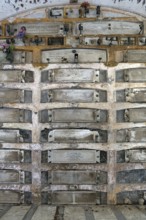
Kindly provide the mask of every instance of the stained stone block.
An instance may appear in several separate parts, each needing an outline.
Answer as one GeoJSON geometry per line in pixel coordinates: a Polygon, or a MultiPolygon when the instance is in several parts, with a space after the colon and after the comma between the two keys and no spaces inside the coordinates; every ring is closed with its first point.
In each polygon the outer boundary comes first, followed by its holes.
{"type": "Polygon", "coordinates": [[[10,150],[4,149],[6,150],[0,150],[0,156],[1,154],[0,159],[0,163],[20,163],[18,162],[23,161],[23,151],[17,150],[10,150]]]}
{"type": "Polygon", "coordinates": [[[12,170],[0,170],[0,183],[19,183],[20,181],[20,173],[18,171],[12,170]]]}
{"type": "Polygon", "coordinates": [[[125,61],[130,62],[146,62],[146,50],[128,50],[126,56],[125,61]]]}
{"type": "Polygon", "coordinates": [[[73,68],[69,68],[67,69],[51,69],[47,71],[42,71],[41,80],[42,82],[46,82],[67,83],[72,83],[79,82],[83,83],[90,82],[92,83],[105,82],[107,81],[107,72],[104,70],[93,69],[73,68]]]}
{"type": "Polygon", "coordinates": [[[125,118],[125,121],[134,122],[142,122],[146,121],[146,108],[140,108],[142,109],[136,108],[138,109],[134,108],[136,109],[129,109],[125,110],[125,116],[124,114],[125,118]]]}
{"type": "Polygon", "coordinates": [[[92,184],[96,184],[96,181],[97,175],[95,171],[74,171],[70,170],[72,171],[53,171],[51,177],[52,177],[51,180],[52,184],[81,184],[85,185],[92,184]]]}
{"type": "Polygon", "coordinates": [[[96,192],[88,191],[55,191],[57,192],[53,192],[52,197],[52,204],[89,204],[87,205],[92,204],[96,204],[96,192]]]}
{"type": "MultiPolygon", "coordinates": [[[[137,22],[121,21],[111,21],[113,20],[107,21],[99,20],[95,22],[82,22],[83,28],[83,34],[86,35],[94,35],[103,34],[103,32],[106,36],[106,34],[110,35],[111,33],[114,34],[138,34],[139,32],[139,24],[141,24],[137,22]]],[[[79,22],[78,24],[77,22],[76,27],[78,29],[79,22]]],[[[78,33],[79,35],[79,30],[78,33]]]]}
{"type": "Polygon", "coordinates": [[[92,150],[53,150],[51,151],[52,150],[48,151],[48,162],[51,163],[100,163],[100,151],[92,150]]]}
{"type": "Polygon", "coordinates": [[[23,142],[23,137],[20,135],[19,130],[6,130],[6,129],[4,130],[0,129],[0,142],[15,143],[19,142],[23,142]]]}
{"type": "Polygon", "coordinates": [[[3,82],[19,82],[17,83],[24,82],[33,82],[33,73],[32,71],[18,70],[12,70],[14,69],[10,70],[6,69],[7,70],[0,70],[0,81],[3,82]]]}
{"type": "MultiPolygon", "coordinates": [[[[146,170],[142,169],[137,169],[135,170],[121,171],[117,173],[117,183],[122,183],[120,184],[129,183],[133,184],[136,183],[145,183],[146,181],[146,170]]],[[[131,162],[130,160],[129,162],[131,162]]],[[[133,153],[134,155],[134,152],[133,153]]]]}
{"type": "Polygon", "coordinates": [[[53,130],[48,133],[48,142],[85,142],[91,142],[89,143],[96,142],[100,142],[100,136],[98,132],[99,131],[93,131],[82,129],[55,129],[57,130],[53,130]]]}
{"type": "MultiPolygon", "coordinates": [[[[14,51],[14,59],[13,63],[20,64],[27,62],[28,63],[32,63],[32,52],[18,51],[14,51]]],[[[10,62],[10,61],[6,59],[6,54],[1,51],[0,52],[0,62],[2,62],[4,64],[9,64],[10,62]]]]}
{"type": "Polygon", "coordinates": [[[56,109],[52,110],[49,110],[48,112],[49,122],[99,122],[100,120],[100,110],[84,109],[56,109]]]}
{"type": "Polygon", "coordinates": [[[6,191],[1,191],[0,189],[0,203],[15,204],[19,204],[21,201],[21,194],[17,192],[5,190],[6,191]]]}
{"type": "Polygon", "coordinates": [[[130,102],[134,103],[137,102],[141,103],[146,102],[146,89],[144,88],[136,88],[134,89],[126,89],[125,92],[126,102],[130,102]]]}
{"type": "MultiPolygon", "coordinates": [[[[75,63],[73,50],[71,49],[58,49],[54,50],[42,51],[42,62],[45,63],[75,63]]],[[[80,63],[84,63],[89,62],[89,63],[105,62],[107,61],[107,57],[106,50],[98,49],[76,49],[76,53],[78,54],[78,62],[80,63]],[[87,55],[88,53],[88,57],[87,55]]]]}
{"type": "Polygon", "coordinates": [[[24,92],[23,90],[11,89],[0,89],[0,103],[9,103],[7,102],[12,103],[17,103],[24,102],[24,92]]]}
{"type": "Polygon", "coordinates": [[[22,77],[21,74],[22,76],[22,71],[20,70],[0,70],[0,81],[3,82],[21,82],[22,77]]]}
{"type": "Polygon", "coordinates": [[[128,162],[146,162],[146,150],[142,149],[138,150],[126,150],[125,153],[125,161],[128,162]]]}
{"type": "Polygon", "coordinates": [[[146,82],[146,68],[136,68],[134,69],[128,69],[124,70],[124,81],[129,82],[146,82]]]}
{"type": "Polygon", "coordinates": [[[95,102],[106,101],[106,92],[104,91],[95,90],[85,89],[58,89],[54,90],[46,90],[42,91],[41,98],[41,102],[90,102],[95,102]]]}
{"type": "Polygon", "coordinates": [[[27,34],[34,35],[50,35],[59,34],[59,31],[61,23],[59,22],[52,22],[54,23],[46,22],[33,22],[35,23],[30,22],[28,23],[21,23],[15,24],[13,25],[13,29],[21,30],[19,29],[23,26],[25,26],[27,30],[27,34]]]}
{"type": "Polygon", "coordinates": [[[146,128],[144,127],[140,128],[126,129],[125,129],[117,131],[117,133],[116,138],[117,142],[146,142],[146,128]]]}
{"type": "Polygon", "coordinates": [[[3,123],[12,123],[27,122],[31,122],[31,112],[27,110],[12,109],[6,108],[0,108],[0,122],[3,123]]]}

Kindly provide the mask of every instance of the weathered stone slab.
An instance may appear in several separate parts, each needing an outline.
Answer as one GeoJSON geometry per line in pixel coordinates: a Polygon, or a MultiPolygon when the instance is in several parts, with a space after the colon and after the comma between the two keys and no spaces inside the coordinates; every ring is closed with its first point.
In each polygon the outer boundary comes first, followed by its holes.
{"type": "Polygon", "coordinates": [[[100,162],[100,152],[95,150],[51,150],[53,151],[48,151],[48,162],[55,163],[95,163],[100,162]]]}
{"type": "Polygon", "coordinates": [[[1,220],[23,220],[23,218],[30,208],[30,206],[12,206],[14,207],[10,207],[12,208],[3,216],[1,220]]]}
{"type": "Polygon", "coordinates": [[[57,191],[59,192],[53,192],[52,195],[52,204],[89,204],[87,205],[92,204],[96,204],[96,192],[88,191],[59,191],[61,192],[57,191]]]}
{"type": "Polygon", "coordinates": [[[51,177],[52,175],[52,179],[51,180],[52,184],[81,184],[85,185],[92,184],[96,184],[96,181],[97,175],[95,171],[74,171],[70,170],[72,171],[53,171],[51,177]]]}
{"type": "MultiPolygon", "coordinates": [[[[70,49],[55,49],[57,50],[52,50],[42,51],[42,62],[45,63],[64,63],[62,62],[71,63],[75,63],[74,53],[72,51],[74,50],[70,49]]],[[[78,54],[78,62],[80,63],[84,63],[88,62],[93,63],[102,62],[100,61],[105,62],[107,61],[107,57],[106,50],[92,49],[76,49],[76,53],[78,54]],[[88,53],[88,57],[87,55],[88,53]]]]}
{"type": "Polygon", "coordinates": [[[19,103],[24,100],[24,92],[22,90],[14,89],[0,89],[0,103],[9,103],[7,102],[12,103],[19,103]]]}
{"type": "Polygon", "coordinates": [[[20,177],[19,172],[18,171],[10,170],[0,170],[0,183],[17,183],[21,180],[19,179],[20,177]]]}
{"type": "Polygon", "coordinates": [[[0,189],[0,203],[5,203],[9,204],[10,203],[15,204],[13,203],[18,204],[20,203],[21,196],[20,193],[11,191],[1,191],[0,189]]]}
{"type": "Polygon", "coordinates": [[[20,110],[18,109],[7,109],[1,108],[0,111],[0,122],[5,123],[13,123],[17,122],[16,123],[20,121],[20,110]]]}
{"type": "Polygon", "coordinates": [[[50,35],[59,34],[59,30],[60,30],[61,23],[57,22],[50,23],[48,22],[38,22],[38,21],[34,23],[20,23],[13,25],[13,29],[21,30],[19,29],[23,26],[27,27],[26,28],[27,34],[34,35],[50,35]]]}
{"type": "MultiPolygon", "coordinates": [[[[136,22],[120,21],[99,21],[99,20],[95,22],[82,22],[83,28],[83,34],[86,35],[93,35],[102,34],[104,33],[105,35],[108,34],[110,35],[111,33],[114,34],[138,34],[139,32],[139,27],[140,23],[136,22]]],[[[77,23],[76,27],[78,31],[78,35],[79,33],[78,27],[79,23],[77,23]]]]}
{"type": "Polygon", "coordinates": [[[144,88],[145,89],[141,88],[137,88],[135,89],[128,89],[125,91],[126,101],[129,102],[135,103],[136,102],[141,102],[139,103],[143,102],[146,102],[146,89],[144,88]]]}
{"type": "MultiPolygon", "coordinates": [[[[117,220],[116,216],[115,216],[110,207],[106,206],[92,206],[92,209],[95,220],[99,220],[97,219],[104,220],[117,220]]],[[[119,217],[119,220],[126,220],[124,219],[120,219],[119,217]]]]}
{"type": "Polygon", "coordinates": [[[0,129],[0,142],[15,143],[20,142],[20,140],[23,140],[21,136],[20,138],[19,130],[5,130],[7,129],[4,130],[0,129]]]}
{"type": "Polygon", "coordinates": [[[31,123],[31,111],[27,110],[11,108],[0,108],[0,123],[17,123],[22,122],[27,123],[25,122],[31,123]]]}
{"type": "Polygon", "coordinates": [[[31,220],[42,220],[40,219],[45,220],[54,220],[56,211],[56,207],[52,206],[44,205],[43,206],[39,206],[35,213],[34,214],[31,220]]]}
{"type": "Polygon", "coordinates": [[[132,130],[128,131],[127,135],[128,135],[127,139],[128,137],[128,141],[133,142],[146,142],[146,128],[136,128],[134,129],[130,129],[132,130]]]}
{"type": "Polygon", "coordinates": [[[146,128],[144,127],[140,127],[142,128],[125,129],[118,130],[116,136],[116,141],[119,142],[146,142],[146,128]]]}
{"type": "MultiPolygon", "coordinates": [[[[27,58],[30,56],[31,59],[32,57],[32,52],[17,51],[14,51],[14,59],[13,63],[19,64],[24,63],[27,61],[29,63],[33,62],[32,61],[32,59],[28,60],[27,58]]],[[[10,63],[6,58],[6,54],[1,51],[0,52],[0,62],[4,64],[6,64],[10,63]]]]}
{"type": "Polygon", "coordinates": [[[94,90],[82,89],[58,89],[56,90],[48,90],[47,93],[47,98],[48,102],[99,102],[99,91],[94,90]]]}
{"type": "Polygon", "coordinates": [[[69,206],[65,206],[64,215],[64,220],[85,220],[85,212],[83,207],[79,207],[73,206],[74,207],[69,206]]]}
{"type": "Polygon", "coordinates": [[[0,70],[0,81],[3,82],[21,82],[21,77],[22,79],[21,74],[22,76],[22,71],[20,70],[0,70]]]}
{"type": "MultiPolygon", "coordinates": [[[[144,213],[142,212],[137,208],[134,208],[136,207],[131,205],[129,209],[129,206],[119,206],[119,208],[121,212],[125,217],[125,220],[135,220],[133,219],[145,220],[146,217],[144,213]]],[[[142,210],[144,210],[143,206],[141,206],[142,208],[142,210]]]]}
{"type": "Polygon", "coordinates": [[[146,108],[134,108],[136,109],[131,109],[125,110],[125,120],[131,122],[142,122],[146,121],[146,108]]]}
{"type": "Polygon", "coordinates": [[[126,150],[125,153],[125,161],[128,162],[146,162],[146,150],[126,150]]]}
{"type": "Polygon", "coordinates": [[[74,82],[99,82],[99,74],[100,74],[99,70],[89,69],[74,69],[68,68],[70,69],[59,69],[49,70],[48,74],[48,78],[50,82],[63,82],[67,83],[74,82]]]}
{"type": "Polygon", "coordinates": [[[48,141],[51,142],[91,142],[89,143],[95,142],[99,142],[100,140],[100,136],[98,132],[96,131],[92,131],[85,129],[57,129],[49,132],[48,137],[48,141]]]}
{"type": "Polygon", "coordinates": [[[146,82],[146,68],[137,68],[133,69],[130,69],[124,70],[124,77],[125,81],[134,82],[146,82]]]}
{"type": "Polygon", "coordinates": [[[100,110],[84,109],[53,109],[48,111],[49,122],[99,122],[100,120],[100,110]]]}
{"type": "Polygon", "coordinates": [[[19,150],[10,150],[4,149],[6,150],[0,150],[0,156],[1,154],[0,159],[0,163],[10,163],[8,162],[13,163],[20,162],[21,160],[21,154],[19,150]]]}
{"type": "Polygon", "coordinates": [[[131,50],[127,51],[127,52],[126,56],[125,61],[132,62],[146,62],[146,50],[131,50]]]}

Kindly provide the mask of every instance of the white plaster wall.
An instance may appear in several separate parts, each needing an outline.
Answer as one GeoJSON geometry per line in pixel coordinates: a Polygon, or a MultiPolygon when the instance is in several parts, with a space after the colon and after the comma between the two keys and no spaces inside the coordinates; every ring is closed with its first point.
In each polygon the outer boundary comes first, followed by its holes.
{"type": "MultiPolygon", "coordinates": [[[[13,15],[17,14],[23,11],[23,12],[30,9],[34,9],[40,7],[51,6],[69,4],[70,2],[70,0],[0,0],[0,20],[1,20],[10,16],[13,15]]],[[[94,5],[98,5],[112,7],[120,9],[131,12],[137,13],[141,15],[146,17],[146,0],[88,0],[89,3],[94,5]]],[[[78,0],[78,2],[79,4],[85,0],[78,0]]]]}

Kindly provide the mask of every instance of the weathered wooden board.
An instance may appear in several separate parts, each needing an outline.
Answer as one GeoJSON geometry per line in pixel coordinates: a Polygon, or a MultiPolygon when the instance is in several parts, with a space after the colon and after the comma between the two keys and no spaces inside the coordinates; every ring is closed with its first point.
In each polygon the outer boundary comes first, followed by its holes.
{"type": "Polygon", "coordinates": [[[0,103],[19,103],[24,100],[24,92],[23,90],[13,89],[0,89],[0,103]]]}
{"type": "Polygon", "coordinates": [[[20,181],[20,176],[18,171],[12,170],[0,170],[0,183],[19,183],[20,181]]]}
{"type": "Polygon", "coordinates": [[[51,142],[85,142],[90,142],[90,143],[94,142],[98,142],[100,140],[100,136],[98,132],[96,131],[92,131],[85,129],[57,129],[49,132],[48,137],[48,141],[51,142]]]}
{"type": "Polygon", "coordinates": [[[125,92],[126,101],[129,102],[136,103],[134,102],[139,102],[141,103],[146,102],[146,89],[144,88],[138,88],[134,89],[127,89],[125,92]]]}
{"type": "Polygon", "coordinates": [[[95,171],[87,171],[89,170],[83,171],[76,171],[70,170],[72,171],[53,171],[51,177],[52,177],[51,180],[52,184],[81,184],[85,185],[92,184],[96,184],[96,181],[97,175],[95,171]]]}
{"type": "Polygon", "coordinates": [[[51,150],[53,151],[48,151],[48,162],[55,163],[95,163],[100,162],[100,152],[95,150],[51,150]]]}
{"type": "Polygon", "coordinates": [[[128,162],[146,162],[146,150],[126,150],[125,153],[125,161],[128,162]]]}
{"type": "Polygon", "coordinates": [[[57,191],[52,193],[52,204],[89,204],[87,205],[92,204],[96,204],[96,192],[90,191],[59,191],[57,192],[57,191]]]}
{"type": "Polygon", "coordinates": [[[67,69],[59,69],[49,70],[48,74],[48,78],[50,82],[63,82],[67,83],[74,82],[99,82],[99,74],[100,74],[99,70],[89,69],[73,69],[69,68],[67,69]]]}
{"type": "Polygon", "coordinates": [[[124,77],[125,81],[134,82],[146,82],[146,68],[137,68],[133,69],[128,69],[124,70],[124,77]]]}
{"type": "Polygon", "coordinates": [[[86,109],[53,109],[48,111],[49,122],[99,122],[100,118],[100,110],[86,109]]]}
{"type": "Polygon", "coordinates": [[[5,129],[5,130],[0,129],[0,142],[15,143],[19,142],[20,140],[19,130],[9,130],[5,129]]]}
{"type": "Polygon", "coordinates": [[[0,163],[13,163],[20,162],[22,158],[21,159],[21,154],[19,150],[6,150],[8,149],[2,150],[0,148],[0,163]]]}

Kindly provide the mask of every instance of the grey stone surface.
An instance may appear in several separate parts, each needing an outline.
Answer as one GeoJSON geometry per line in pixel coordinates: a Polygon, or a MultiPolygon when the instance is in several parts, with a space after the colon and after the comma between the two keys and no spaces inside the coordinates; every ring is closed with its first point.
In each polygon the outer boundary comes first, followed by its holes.
{"type": "Polygon", "coordinates": [[[97,176],[96,172],[90,171],[74,171],[70,170],[72,171],[56,171],[52,172],[52,178],[51,180],[53,184],[85,184],[83,185],[90,184],[96,184],[96,180],[97,176]]]}
{"type": "Polygon", "coordinates": [[[99,151],[91,150],[54,150],[50,152],[49,150],[48,155],[48,162],[57,163],[93,163],[100,162],[100,153],[99,151]]]}

